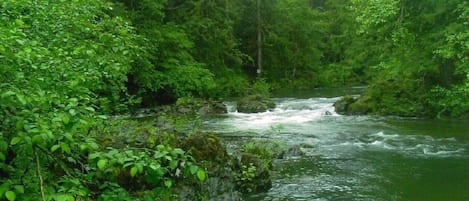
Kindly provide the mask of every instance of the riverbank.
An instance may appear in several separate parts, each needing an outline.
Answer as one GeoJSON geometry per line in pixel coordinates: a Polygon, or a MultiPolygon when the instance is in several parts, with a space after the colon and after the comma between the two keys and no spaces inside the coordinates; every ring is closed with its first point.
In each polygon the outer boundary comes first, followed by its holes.
{"type": "Polygon", "coordinates": [[[465,200],[469,195],[464,187],[469,186],[467,169],[469,162],[469,127],[467,122],[378,116],[347,116],[334,113],[333,105],[340,97],[327,98],[323,97],[307,98],[275,98],[276,108],[268,112],[252,114],[239,113],[233,110],[229,113],[218,117],[211,117],[204,120],[202,130],[215,132],[234,148],[250,140],[272,140],[287,147],[297,147],[301,154],[273,160],[272,187],[269,191],[248,196],[245,200],[254,201],[277,200],[426,200],[438,201],[447,198],[454,200],[465,200]]]}
{"type": "MultiPolygon", "coordinates": [[[[101,147],[111,147],[118,150],[145,149],[153,150],[163,146],[168,150],[180,150],[186,155],[184,160],[176,159],[177,164],[191,162],[199,168],[194,177],[178,175],[179,168],[185,168],[177,166],[172,167],[170,160],[168,164],[160,163],[162,168],[172,170],[162,175],[164,181],[171,182],[171,186],[162,181],[161,187],[153,186],[149,188],[133,185],[142,185],[138,182],[125,186],[134,196],[156,188],[161,188],[161,193],[149,195],[162,200],[230,200],[234,201],[243,200],[246,195],[268,191],[271,186],[270,172],[273,168],[272,163],[273,159],[281,157],[282,149],[273,142],[264,141],[260,143],[249,141],[239,146],[235,149],[227,150],[227,144],[212,131],[201,131],[200,127],[205,117],[224,115],[228,111],[221,102],[195,99],[180,99],[176,104],[141,110],[129,116],[117,116],[105,121],[95,133],[101,147]]],[[[127,178],[138,181],[143,179],[138,176],[146,176],[137,174],[136,178],[127,178]]],[[[143,198],[135,196],[135,200],[143,198]]]]}

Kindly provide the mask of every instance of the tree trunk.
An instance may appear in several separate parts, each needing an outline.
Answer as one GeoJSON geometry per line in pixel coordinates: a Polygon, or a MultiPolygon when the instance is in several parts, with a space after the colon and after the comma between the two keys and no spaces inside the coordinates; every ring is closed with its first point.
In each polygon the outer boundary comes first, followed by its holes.
{"type": "Polygon", "coordinates": [[[401,24],[402,24],[402,23],[404,19],[405,5],[404,7],[405,3],[405,0],[401,1],[400,11],[400,15],[398,19],[398,23],[401,24]]]}
{"type": "Polygon", "coordinates": [[[449,88],[452,84],[453,80],[452,79],[454,71],[453,63],[451,59],[445,59],[440,65],[439,67],[440,77],[441,82],[443,86],[449,88]]]}
{"type": "Polygon", "coordinates": [[[257,73],[258,75],[262,73],[262,34],[261,19],[261,15],[260,10],[261,0],[257,0],[257,73]]]}

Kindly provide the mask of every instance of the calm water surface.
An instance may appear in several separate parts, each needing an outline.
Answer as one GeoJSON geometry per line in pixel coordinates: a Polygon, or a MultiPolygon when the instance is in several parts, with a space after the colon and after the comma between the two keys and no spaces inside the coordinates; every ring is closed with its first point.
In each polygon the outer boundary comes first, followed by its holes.
{"type": "Polygon", "coordinates": [[[402,201],[469,201],[469,121],[454,121],[407,119],[392,117],[344,116],[334,113],[332,105],[338,98],[325,92],[318,94],[324,97],[276,98],[277,108],[269,112],[254,114],[237,113],[233,103],[227,103],[230,107],[230,112],[226,115],[205,120],[204,129],[218,132],[229,143],[234,145],[248,139],[271,139],[287,146],[302,145],[305,156],[293,157],[274,161],[273,186],[268,192],[249,196],[247,200],[257,201],[264,200],[280,201],[286,200],[351,201],[355,200],[386,201],[391,200],[402,201]],[[329,111],[333,115],[326,115],[329,111]]]}

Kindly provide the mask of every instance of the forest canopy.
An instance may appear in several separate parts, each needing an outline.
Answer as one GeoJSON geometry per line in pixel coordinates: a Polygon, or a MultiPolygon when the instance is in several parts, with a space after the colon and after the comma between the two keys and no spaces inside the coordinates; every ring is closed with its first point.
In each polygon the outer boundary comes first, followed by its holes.
{"type": "MultiPolygon", "coordinates": [[[[55,0],[49,1],[27,0],[1,0],[0,5],[0,174],[0,200],[30,199],[27,192],[46,192],[57,200],[66,200],[72,196],[87,196],[91,190],[82,182],[78,189],[70,187],[77,181],[110,179],[90,172],[102,170],[107,164],[106,152],[98,146],[96,139],[88,135],[108,115],[128,113],[136,108],[177,102],[177,98],[192,97],[215,99],[246,96],[257,86],[266,90],[284,88],[307,89],[327,87],[367,85],[367,91],[357,100],[373,114],[430,117],[469,118],[469,3],[465,0],[274,0],[110,0],[55,0]],[[44,177],[61,181],[57,184],[38,185],[23,178],[32,178],[36,170],[45,168],[52,159],[67,161],[55,167],[65,171],[58,173],[47,172],[44,177]],[[102,158],[97,157],[89,160],[89,164],[78,164],[84,153],[99,153],[102,158]],[[86,176],[76,168],[80,165],[89,169],[86,176]],[[62,184],[71,188],[61,190],[62,184]]],[[[174,153],[179,157],[189,160],[183,153],[174,153]]]]}

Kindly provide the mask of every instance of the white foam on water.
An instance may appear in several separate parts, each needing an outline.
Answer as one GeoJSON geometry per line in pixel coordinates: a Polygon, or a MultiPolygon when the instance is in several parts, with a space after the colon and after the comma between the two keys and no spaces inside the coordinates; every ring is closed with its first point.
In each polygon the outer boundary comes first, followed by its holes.
{"type": "Polygon", "coordinates": [[[460,146],[455,138],[442,138],[436,139],[430,136],[420,135],[408,135],[388,134],[382,131],[375,133],[365,136],[365,139],[368,143],[361,147],[365,149],[369,148],[373,148],[373,150],[380,149],[384,151],[388,150],[391,151],[409,156],[416,157],[423,156],[427,157],[432,156],[436,157],[443,156],[458,156],[464,153],[465,149],[460,146]]]}
{"type": "MultiPolygon", "coordinates": [[[[239,129],[267,130],[273,127],[278,127],[284,125],[297,125],[317,120],[325,116],[339,116],[334,110],[333,103],[335,99],[333,98],[312,98],[310,99],[275,99],[277,106],[275,109],[266,112],[246,114],[235,111],[229,112],[230,120],[230,124],[239,129]]],[[[232,111],[233,106],[230,107],[232,111]]]]}
{"type": "Polygon", "coordinates": [[[458,154],[464,152],[465,149],[461,148],[454,150],[443,150],[433,151],[428,149],[424,149],[423,152],[423,154],[427,155],[436,156],[450,156],[456,154],[458,154]]]}

